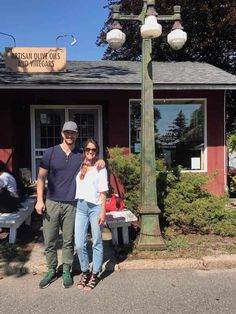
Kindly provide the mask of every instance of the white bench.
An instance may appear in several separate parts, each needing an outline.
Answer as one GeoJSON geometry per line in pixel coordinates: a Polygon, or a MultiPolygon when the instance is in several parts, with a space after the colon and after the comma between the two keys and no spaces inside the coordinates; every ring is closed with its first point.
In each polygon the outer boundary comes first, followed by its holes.
{"type": "Polygon", "coordinates": [[[16,239],[17,230],[20,225],[24,222],[28,225],[32,224],[31,223],[31,213],[32,213],[34,209],[35,199],[33,198],[29,198],[22,202],[21,203],[21,207],[18,208],[16,212],[0,214],[0,228],[9,228],[10,230],[9,239],[9,243],[15,243],[16,239]]]}
{"type": "Polygon", "coordinates": [[[137,221],[137,217],[129,210],[123,210],[121,211],[111,211],[106,213],[106,222],[107,226],[111,229],[112,235],[112,244],[114,245],[118,245],[118,228],[121,228],[122,232],[123,244],[129,244],[129,238],[128,227],[131,226],[132,222],[133,222],[137,221]]]}

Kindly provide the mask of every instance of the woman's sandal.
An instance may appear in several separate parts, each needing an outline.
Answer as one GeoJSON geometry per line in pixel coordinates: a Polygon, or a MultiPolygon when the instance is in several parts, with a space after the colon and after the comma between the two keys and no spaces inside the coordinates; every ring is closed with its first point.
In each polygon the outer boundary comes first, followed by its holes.
{"type": "Polygon", "coordinates": [[[83,272],[80,278],[80,280],[77,285],[77,288],[81,290],[84,289],[85,285],[86,286],[90,279],[91,275],[89,271],[87,272],[83,272]]]}
{"type": "Polygon", "coordinates": [[[99,283],[100,279],[98,276],[98,274],[95,274],[93,273],[90,278],[89,282],[85,285],[84,290],[89,291],[94,289],[98,283],[99,283]]]}

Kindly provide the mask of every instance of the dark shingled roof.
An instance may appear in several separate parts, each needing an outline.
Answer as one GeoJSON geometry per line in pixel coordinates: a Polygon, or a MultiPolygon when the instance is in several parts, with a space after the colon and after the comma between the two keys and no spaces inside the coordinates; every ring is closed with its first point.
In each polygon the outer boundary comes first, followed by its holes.
{"type": "MultiPolygon", "coordinates": [[[[32,88],[41,89],[130,89],[140,89],[141,79],[141,62],[123,61],[67,61],[67,71],[63,73],[12,73],[6,72],[4,63],[0,64],[0,89],[8,88],[19,89],[28,89],[32,88]]],[[[153,62],[153,73],[154,89],[236,89],[236,77],[229,73],[207,63],[191,62],[153,62]]]]}

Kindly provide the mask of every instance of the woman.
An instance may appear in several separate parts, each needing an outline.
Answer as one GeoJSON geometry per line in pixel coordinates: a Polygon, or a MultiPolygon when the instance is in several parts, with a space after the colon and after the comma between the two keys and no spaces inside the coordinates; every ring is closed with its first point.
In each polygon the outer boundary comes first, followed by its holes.
{"type": "Polygon", "coordinates": [[[102,267],[103,259],[102,227],[105,221],[105,214],[106,192],[108,190],[107,173],[106,167],[100,170],[98,170],[95,166],[99,149],[97,142],[92,139],[88,139],[84,146],[84,156],[85,158],[81,169],[76,178],[76,199],[78,199],[75,222],[75,240],[76,248],[82,272],[81,278],[77,285],[78,289],[91,290],[96,286],[99,281],[99,273],[102,267]],[[89,222],[91,226],[93,245],[93,256],[92,260],[93,264],[93,269],[91,274],[89,270],[89,260],[87,248],[87,235],[89,222]]]}

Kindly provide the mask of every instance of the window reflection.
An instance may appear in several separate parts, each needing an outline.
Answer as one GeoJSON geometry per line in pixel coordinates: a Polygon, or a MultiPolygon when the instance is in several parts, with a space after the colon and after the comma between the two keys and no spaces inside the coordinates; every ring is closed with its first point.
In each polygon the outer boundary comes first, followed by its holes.
{"type": "Polygon", "coordinates": [[[36,109],[35,112],[35,118],[36,140],[36,148],[46,148],[59,144],[61,141],[61,128],[64,122],[64,110],[56,109],[52,110],[48,109],[36,109]]]}
{"type": "MultiPolygon", "coordinates": [[[[203,102],[197,101],[178,101],[166,100],[164,101],[159,101],[154,103],[154,121],[155,147],[156,159],[163,160],[167,168],[170,169],[176,166],[181,165],[186,170],[204,170],[204,150],[205,146],[204,139],[204,106],[203,102]]],[[[131,127],[131,152],[136,153],[141,152],[141,107],[140,102],[131,102],[131,109],[130,123],[131,127]]]]}
{"type": "Polygon", "coordinates": [[[76,146],[81,149],[83,148],[83,145],[85,141],[89,138],[94,138],[97,140],[98,135],[97,134],[97,129],[98,127],[96,110],[86,110],[83,114],[83,111],[78,112],[78,110],[72,110],[74,109],[70,110],[70,119],[76,122],[78,127],[79,136],[77,140],[76,146]]]}

